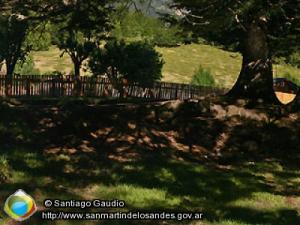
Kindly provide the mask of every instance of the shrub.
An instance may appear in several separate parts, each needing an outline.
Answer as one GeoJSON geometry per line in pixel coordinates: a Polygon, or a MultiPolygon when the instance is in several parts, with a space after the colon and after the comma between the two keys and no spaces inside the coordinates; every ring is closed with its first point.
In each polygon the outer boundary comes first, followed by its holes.
{"type": "Polygon", "coordinates": [[[109,41],[103,49],[96,49],[92,55],[89,61],[89,65],[93,73],[99,75],[106,74],[110,80],[112,84],[116,87],[121,85],[121,81],[124,79],[132,83],[137,83],[143,87],[150,86],[156,81],[160,80],[162,76],[162,70],[163,62],[160,57],[162,56],[149,44],[144,42],[134,42],[127,44],[124,42],[113,41],[109,41]]]}
{"type": "Polygon", "coordinates": [[[120,66],[120,71],[128,81],[133,83],[136,82],[143,86],[151,86],[155,81],[159,81],[162,77],[162,70],[163,62],[161,59],[161,55],[150,45],[144,42],[134,42],[126,46],[125,49],[123,61],[120,66]]]}
{"type": "Polygon", "coordinates": [[[43,73],[42,75],[47,76],[57,76],[61,77],[65,75],[65,73],[60,71],[54,70],[56,71],[51,71],[43,73]]]}
{"type": "Polygon", "coordinates": [[[215,81],[213,76],[210,70],[206,69],[201,66],[195,71],[195,72],[192,79],[191,84],[201,86],[215,86],[215,81]]]}
{"type": "Polygon", "coordinates": [[[300,53],[298,52],[294,52],[294,53],[290,55],[287,59],[287,62],[293,66],[298,67],[296,68],[300,68],[300,53]]]}
{"type": "Polygon", "coordinates": [[[22,61],[18,62],[16,66],[15,71],[16,74],[25,75],[40,75],[40,73],[39,69],[35,68],[35,64],[32,56],[28,55],[24,61],[22,61]]]}

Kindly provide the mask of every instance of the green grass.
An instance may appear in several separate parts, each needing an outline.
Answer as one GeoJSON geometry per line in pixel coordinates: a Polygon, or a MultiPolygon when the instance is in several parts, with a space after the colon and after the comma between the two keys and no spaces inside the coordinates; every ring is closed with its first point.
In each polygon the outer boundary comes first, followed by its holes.
{"type": "MultiPolygon", "coordinates": [[[[66,52],[61,58],[60,56],[62,52],[57,48],[55,46],[51,46],[53,47],[50,47],[49,51],[44,51],[32,52],[31,54],[33,58],[35,63],[35,67],[40,70],[41,73],[47,73],[55,71],[58,71],[63,72],[67,74],[71,74],[74,71],[72,62],[68,54],[66,52]]],[[[82,73],[84,74],[85,72],[82,68],[82,73]]]]}
{"type": "Polygon", "coordinates": [[[33,52],[31,53],[34,59],[36,68],[37,68],[43,73],[54,71],[60,71],[68,73],[70,73],[72,69],[72,64],[70,59],[66,53],[63,57],[60,57],[61,51],[53,46],[48,50],[50,51],[45,51],[33,52]]]}
{"type": "MultiPolygon", "coordinates": [[[[164,77],[163,80],[169,82],[190,83],[194,73],[200,65],[204,68],[212,70],[211,71],[214,76],[218,86],[231,87],[237,79],[242,63],[242,58],[240,54],[226,51],[213,46],[198,44],[192,44],[190,45],[185,45],[175,48],[157,48],[159,52],[161,52],[166,63],[163,69],[163,73],[164,77]]],[[[274,65],[274,76],[279,77],[286,73],[292,74],[292,76],[300,78],[300,70],[288,65],[274,65]]]]}
{"type": "MultiPolygon", "coordinates": [[[[215,168],[195,163],[186,163],[163,159],[140,163],[118,163],[106,164],[100,161],[96,168],[81,165],[80,170],[73,175],[67,172],[65,168],[78,167],[71,157],[62,158],[56,157],[48,159],[34,153],[26,153],[23,160],[19,159],[17,155],[12,154],[8,155],[11,164],[15,164],[12,173],[11,183],[1,185],[1,199],[20,187],[30,192],[41,206],[44,199],[49,198],[74,199],[117,199],[124,200],[127,206],[125,210],[180,211],[203,212],[205,217],[201,224],[207,225],[251,225],[255,224],[264,225],[275,225],[280,224],[285,225],[298,224],[300,212],[300,196],[289,196],[273,190],[287,185],[279,182],[273,182],[271,187],[266,177],[272,176],[276,179],[283,180],[287,183],[294,182],[295,187],[300,184],[300,171],[270,169],[265,170],[261,169],[269,164],[263,163],[253,166],[241,165],[229,171],[220,171],[215,168]],[[83,174],[93,174],[86,177],[83,174]],[[73,181],[71,177],[77,177],[73,181]]],[[[199,222],[183,221],[185,222],[170,222],[167,224],[200,224],[199,222]]],[[[89,224],[122,224],[115,222],[98,223],[94,222],[89,224]]],[[[39,219],[36,215],[32,220],[33,224],[38,224],[39,219]]],[[[70,223],[61,221],[55,224],[65,225],[70,223]]],[[[129,224],[148,224],[142,222],[133,222],[129,224]]],[[[13,152],[20,151],[29,151],[22,149],[17,149],[13,152]]],[[[54,224],[49,222],[43,222],[43,224],[54,224]]],[[[149,224],[160,224],[153,221],[149,224]]],[[[77,224],[86,224],[84,221],[77,224]]]]}

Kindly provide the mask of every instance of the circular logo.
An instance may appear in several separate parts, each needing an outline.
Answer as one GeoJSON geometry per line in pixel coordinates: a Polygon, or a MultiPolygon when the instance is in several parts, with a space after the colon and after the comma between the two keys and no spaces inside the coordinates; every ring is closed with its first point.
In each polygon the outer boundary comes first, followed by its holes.
{"type": "Polygon", "coordinates": [[[11,218],[17,221],[22,221],[26,220],[34,214],[37,210],[37,208],[34,199],[23,191],[23,190],[19,190],[9,197],[7,199],[5,203],[4,210],[11,218]]]}

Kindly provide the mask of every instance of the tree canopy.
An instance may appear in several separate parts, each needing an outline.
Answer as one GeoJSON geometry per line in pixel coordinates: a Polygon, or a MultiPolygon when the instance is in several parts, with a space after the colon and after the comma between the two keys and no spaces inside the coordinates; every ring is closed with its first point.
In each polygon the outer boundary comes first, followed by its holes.
{"type": "Polygon", "coordinates": [[[99,43],[99,41],[104,39],[108,34],[109,30],[111,27],[109,19],[110,8],[109,1],[98,0],[100,1],[76,1],[72,6],[73,10],[68,14],[64,15],[60,15],[64,20],[64,22],[60,22],[57,26],[54,38],[54,42],[63,52],[69,55],[74,65],[75,76],[78,77],[80,76],[80,69],[84,60],[86,60],[91,52],[99,43]]]}
{"type": "Polygon", "coordinates": [[[279,50],[278,42],[283,43],[282,40],[289,38],[295,42],[299,40],[300,24],[300,0],[291,1],[271,0],[266,1],[254,0],[248,0],[244,1],[236,0],[231,0],[227,1],[217,0],[212,1],[208,0],[195,1],[189,0],[174,0],[174,4],[172,6],[183,19],[182,21],[187,27],[200,35],[225,45],[236,44],[237,42],[241,44],[241,40],[249,29],[252,23],[256,23],[263,27],[267,32],[269,40],[276,47],[272,48],[274,51],[279,50]]]}
{"type": "Polygon", "coordinates": [[[0,58],[5,60],[7,73],[8,76],[11,76],[18,60],[24,58],[29,50],[30,46],[23,46],[26,36],[28,25],[27,21],[23,20],[16,15],[6,16],[1,15],[0,18],[0,58]]]}
{"type": "Polygon", "coordinates": [[[172,7],[176,10],[176,14],[180,16],[182,24],[187,28],[192,30],[198,35],[217,42],[227,47],[231,47],[241,52],[243,56],[243,62],[240,75],[235,85],[229,95],[256,99],[261,98],[268,101],[276,99],[273,89],[272,80],[272,57],[277,54],[289,54],[289,52],[294,51],[295,47],[292,43],[299,46],[300,21],[300,0],[291,1],[271,0],[266,1],[256,0],[245,0],[247,1],[233,0],[224,1],[220,0],[201,0],[197,1],[187,0],[174,0],[172,7]]]}
{"type": "Polygon", "coordinates": [[[163,60],[161,60],[161,56],[150,44],[143,42],[134,42],[127,44],[125,42],[112,40],[107,43],[104,47],[95,49],[89,62],[89,66],[95,75],[107,75],[110,81],[113,85],[122,95],[124,91],[123,88],[123,81],[125,80],[131,83],[137,83],[143,87],[147,87],[152,86],[155,81],[159,81],[162,76],[162,72],[163,60]]]}

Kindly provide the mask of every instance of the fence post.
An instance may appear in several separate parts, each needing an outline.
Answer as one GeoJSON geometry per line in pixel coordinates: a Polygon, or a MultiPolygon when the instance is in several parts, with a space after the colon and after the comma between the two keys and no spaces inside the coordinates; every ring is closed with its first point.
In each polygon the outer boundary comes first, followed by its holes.
{"type": "Polygon", "coordinates": [[[159,85],[159,89],[158,100],[161,100],[161,82],[159,85]]]}
{"type": "Polygon", "coordinates": [[[55,78],[52,78],[51,82],[52,80],[51,84],[52,82],[52,87],[50,88],[52,89],[51,93],[52,91],[51,96],[54,97],[55,97],[55,78]]]}
{"type": "Polygon", "coordinates": [[[30,96],[30,80],[28,77],[26,80],[26,96],[30,96]]]}

